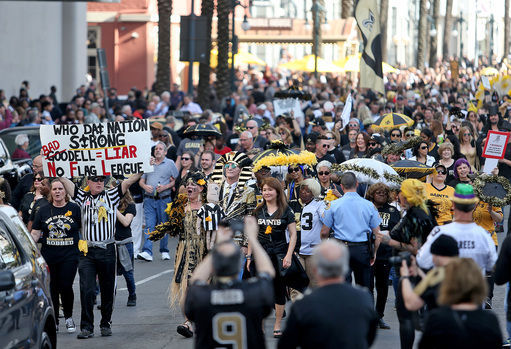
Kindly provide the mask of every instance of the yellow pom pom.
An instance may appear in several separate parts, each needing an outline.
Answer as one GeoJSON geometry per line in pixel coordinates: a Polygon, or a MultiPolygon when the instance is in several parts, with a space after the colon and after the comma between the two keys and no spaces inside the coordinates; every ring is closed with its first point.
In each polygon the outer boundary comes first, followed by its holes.
{"type": "Polygon", "coordinates": [[[80,251],[84,253],[84,256],[86,256],[88,252],[88,248],[87,241],[83,240],[79,240],[78,245],[79,252],[80,251]]]}

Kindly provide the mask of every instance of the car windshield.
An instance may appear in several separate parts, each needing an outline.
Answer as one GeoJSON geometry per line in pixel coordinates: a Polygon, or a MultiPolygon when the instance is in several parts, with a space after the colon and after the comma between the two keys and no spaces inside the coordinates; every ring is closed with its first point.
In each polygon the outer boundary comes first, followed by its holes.
{"type": "Polygon", "coordinates": [[[32,128],[22,128],[12,128],[3,130],[0,134],[0,137],[4,142],[10,155],[12,155],[16,148],[15,139],[19,134],[26,134],[29,139],[29,145],[27,151],[33,159],[36,155],[39,155],[41,147],[39,132],[39,128],[36,127],[32,128]]]}

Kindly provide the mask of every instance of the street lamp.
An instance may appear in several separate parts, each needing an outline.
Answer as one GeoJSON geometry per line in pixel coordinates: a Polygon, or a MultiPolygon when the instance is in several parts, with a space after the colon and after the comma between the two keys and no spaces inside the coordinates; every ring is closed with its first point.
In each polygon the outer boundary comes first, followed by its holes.
{"type": "Polygon", "coordinates": [[[457,21],[459,28],[459,32],[460,50],[460,60],[463,56],[463,24],[465,21],[465,19],[463,17],[463,13],[464,12],[460,11],[460,16],[457,20],[457,21]]]}
{"type": "MultiPolygon", "coordinates": [[[[231,41],[231,65],[230,69],[231,81],[231,90],[233,93],[236,89],[235,80],[236,82],[235,73],[234,62],[235,56],[238,52],[238,37],[235,33],[235,10],[238,5],[246,9],[249,6],[242,5],[239,0],[232,0],[232,17],[231,36],[232,40],[231,41]]],[[[242,26],[242,30],[246,31],[250,29],[250,25],[247,19],[247,17],[245,14],[242,26]]]]}
{"type": "Polygon", "coordinates": [[[314,24],[313,32],[314,64],[314,75],[316,79],[318,77],[317,70],[317,65],[319,49],[319,31],[321,27],[320,18],[320,12],[326,13],[325,8],[317,2],[319,0],[315,0],[311,9],[313,16],[313,26],[314,24]]]}

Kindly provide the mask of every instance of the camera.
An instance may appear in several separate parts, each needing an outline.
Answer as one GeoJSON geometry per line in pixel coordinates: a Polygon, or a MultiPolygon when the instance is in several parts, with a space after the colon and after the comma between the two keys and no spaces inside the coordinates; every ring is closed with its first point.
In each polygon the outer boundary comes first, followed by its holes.
{"type": "Polygon", "coordinates": [[[242,220],[236,219],[232,219],[230,220],[223,220],[219,222],[219,225],[222,226],[230,228],[233,234],[232,237],[234,241],[239,243],[243,242],[244,230],[244,223],[242,220]]]}
{"type": "Polygon", "coordinates": [[[406,251],[401,251],[403,252],[399,252],[397,256],[393,256],[389,258],[389,262],[394,265],[397,269],[398,270],[401,265],[403,260],[405,260],[408,267],[412,266],[411,265],[411,258],[412,254],[410,252],[406,251]]]}

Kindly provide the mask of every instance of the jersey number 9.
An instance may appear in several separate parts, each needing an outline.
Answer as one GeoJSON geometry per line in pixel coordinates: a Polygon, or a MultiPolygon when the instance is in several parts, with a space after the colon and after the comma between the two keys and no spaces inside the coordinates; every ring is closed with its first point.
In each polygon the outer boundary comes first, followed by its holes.
{"type": "Polygon", "coordinates": [[[213,324],[213,339],[220,344],[231,345],[233,349],[247,348],[246,329],[246,323],[245,318],[240,312],[233,312],[229,313],[220,313],[215,315],[212,320],[213,324]]]}

